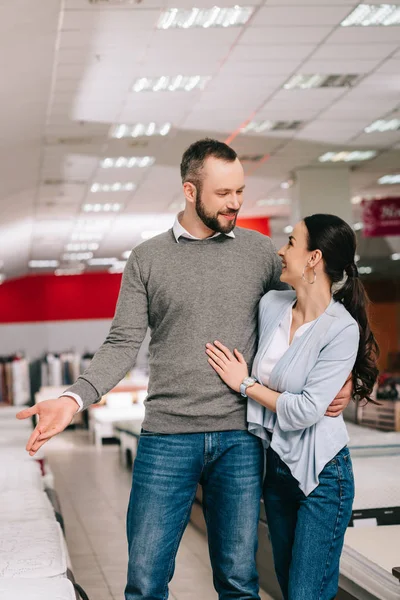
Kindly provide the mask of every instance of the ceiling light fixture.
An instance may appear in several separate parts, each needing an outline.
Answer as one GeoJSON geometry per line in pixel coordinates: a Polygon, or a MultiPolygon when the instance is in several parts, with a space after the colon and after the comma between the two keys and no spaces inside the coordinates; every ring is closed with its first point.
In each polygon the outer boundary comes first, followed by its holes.
{"type": "Polygon", "coordinates": [[[333,74],[329,75],[323,74],[299,74],[291,77],[282,87],[287,90],[294,89],[329,88],[338,88],[351,87],[355,85],[360,77],[358,74],[333,74]]]}
{"type": "Polygon", "coordinates": [[[294,184],[294,180],[291,178],[281,183],[280,186],[281,189],[290,189],[294,184]]]}
{"type": "Polygon", "coordinates": [[[353,225],[353,229],[356,231],[359,231],[363,229],[363,224],[362,222],[358,222],[353,225]]]}
{"type": "Polygon", "coordinates": [[[93,266],[107,266],[112,265],[118,262],[119,262],[117,258],[113,257],[111,258],[93,258],[88,261],[88,265],[93,266]]]}
{"type": "Polygon", "coordinates": [[[358,269],[359,274],[364,275],[371,274],[373,271],[372,267],[368,266],[360,266],[358,269]]]}
{"type": "Polygon", "coordinates": [[[54,268],[59,266],[59,261],[57,260],[30,260],[29,263],[29,267],[32,268],[54,268]]]}
{"type": "Polygon", "coordinates": [[[276,199],[262,199],[258,200],[256,204],[259,206],[278,206],[289,205],[291,204],[291,200],[286,198],[280,198],[276,199]]]}
{"type": "Polygon", "coordinates": [[[293,232],[293,226],[289,225],[287,226],[283,229],[283,231],[285,234],[289,234],[293,232]]]}
{"type": "Polygon", "coordinates": [[[83,205],[83,211],[86,212],[118,212],[122,209],[122,204],[117,203],[113,203],[99,204],[101,203],[92,204],[86,203],[88,204],[83,205]]]}
{"type": "Polygon", "coordinates": [[[98,250],[100,244],[91,242],[89,243],[70,243],[65,246],[65,250],[69,252],[74,251],[94,251],[98,250]]]}
{"type": "Polygon", "coordinates": [[[108,270],[108,272],[112,274],[121,273],[123,272],[127,261],[116,261],[108,270]]]}
{"type": "Polygon", "coordinates": [[[164,91],[168,91],[172,92],[177,91],[185,91],[189,92],[195,89],[203,90],[208,82],[212,78],[209,76],[199,76],[201,75],[189,76],[178,75],[176,76],[144,77],[137,79],[132,88],[132,91],[136,92],[151,91],[155,92],[164,91]]]}
{"type": "Polygon", "coordinates": [[[92,184],[90,190],[92,193],[105,192],[119,192],[134,191],[136,188],[136,184],[132,182],[125,183],[117,182],[110,184],[102,184],[97,182],[92,184]]]}
{"type": "Polygon", "coordinates": [[[172,125],[168,122],[158,126],[154,121],[147,124],[138,123],[134,125],[120,124],[112,128],[110,136],[117,139],[126,138],[150,137],[153,136],[166,136],[170,132],[172,125]]]}
{"type": "Polygon", "coordinates": [[[75,261],[88,260],[92,258],[93,256],[93,252],[73,252],[71,253],[65,253],[62,258],[66,261],[75,261]]]}
{"type": "Polygon", "coordinates": [[[222,27],[226,28],[231,27],[240,27],[247,23],[254,10],[254,7],[245,7],[237,6],[225,8],[215,6],[212,8],[203,8],[183,9],[171,8],[164,11],[161,15],[157,24],[157,28],[164,30],[175,28],[189,29],[190,28],[203,28],[222,27]]]}
{"type": "Polygon", "coordinates": [[[107,158],[103,159],[100,164],[100,167],[105,169],[110,168],[132,168],[136,167],[141,168],[145,168],[151,166],[156,162],[154,157],[145,156],[143,157],[129,157],[107,158]]]}
{"type": "Polygon", "coordinates": [[[297,130],[304,123],[301,121],[272,121],[267,120],[263,121],[251,121],[240,130],[241,134],[252,133],[262,133],[265,131],[288,131],[297,130]]]}
{"type": "Polygon", "coordinates": [[[67,276],[78,275],[82,274],[85,268],[86,267],[82,264],[78,266],[71,268],[60,268],[55,270],[55,275],[58,276],[67,276]]]}
{"type": "Polygon", "coordinates": [[[86,219],[82,218],[77,220],[76,224],[76,228],[79,230],[78,233],[84,232],[85,233],[93,233],[93,230],[100,229],[100,230],[105,229],[109,226],[111,222],[110,219],[94,218],[88,218],[86,219]]]}
{"type": "Polygon", "coordinates": [[[355,150],[353,151],[328,152],[319,157],[319,162],[344,162],[365,161],[375,157],[377,154],[377,152],[372,150],[364,151],[355,150]]]}
{"type": "Polygon", "coordinates": [[[378,184],[383,185],[389,185],[400,184],[400,172],[399,174],[387,175],[384,176],[379,179],[378,180],[378,184]]]}
{"type": "Polygon", "coordinates": [[[400,129],[400,119],[395,118],[390,120],[380,119],[375,121],[364,129],[364,133],[369,133],[380,132],[378,133],[389,131],[396,131],[400,129]]]}
{"type": "Polygon", "coordinates": [[[378,4],[374,5],[368,4],[359,4],[341,23],[341,27],[362,26],[383,26],[400,25],[400,6],[392,4],[378,4]]]}
{"type": "Polygon", "coordinates": [[[72,232],[71,239],[73,241],[92,241],[96,240],[100,242],[103,237],[103,233],[97,232],[99,233],[72,232]]]}

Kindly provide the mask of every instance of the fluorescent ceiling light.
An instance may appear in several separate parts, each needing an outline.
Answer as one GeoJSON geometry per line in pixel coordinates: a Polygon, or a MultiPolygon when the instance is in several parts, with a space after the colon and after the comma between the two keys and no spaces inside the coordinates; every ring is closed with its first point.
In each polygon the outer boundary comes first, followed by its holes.
{"type": "Polygon", "coordinates": [[[70,252],[73,251],[95,251],[99,248],[99,244],[97,243],[90,242],[90,243],[85,242],[83,243],[70,243],[65,246],[65,249],[70,252]]]}
{"type": "Polygon", "coordinates": [[[121,273],[123,272],[126,265],[126,261],[117,261],[109,268],[108,272],[112,274],[117,273],[121,273]]]}
{"type": "Polygon", "coordinates": [[[400,260],[400,253],[395,253],[391,255],[391,259],[394,261],[396,261],[400,260]]]}
{"type": "Polygon", "coordinates": [[[145,77],[137,79],[133,86],[132,91],[136,92],[149,91],[157,92],[160,91],[168,91],[172,92],[177,91],[191,91],[195,89],[204,89],[207,83],[212,78],[209,76],[202,76],[198,75],[194,76],[188,76],[179,75],[175,76],[145,77]]]}
{"type": "Polygon", "coordinates": [[[118,262],[119,262],[117,258],[113,257],[111,258],[92,258],[92,259],[88,261],[88,265],[93,266],[105,266],[112,265],[118,262]]]}
{"type": "Polygon", "coordinates": [[[372,150],[362,151],[355,150],[353,151],[328,152],[318,158],[319,162],[341,162],[364,161],[373,158],[377,155],[377,152],[372,150]]]}
{"type": "Polygon", "coordinates": [[[144,231],[141,233],[141,237],[143,240],[147,240],[152,238],[165,232],[165,230],[147,230],[149,231],[144,231]]]}
{"type": "Polygon", "coordinates": [[[362,26],[383,26],[400,25],[400,6],[392,4],[359,4],[350,14],[350,15],[341,22],[341,27],[362,26]]]}
{"type": "Polygon", "coordinates": [[[122,253],[122,258],[126,260],[129,258],[132,252],[132,250],[129,250],[122,253]]]}
{"type": "Polygon", "coordinates": [[[92,184],[90,190],[92,193],[103,192],[119,192],[134,191],[137,185],[132,182],[125,183],[117,182],[110,184],[102,184],[97,182],[92,184]]]}
{"type": "Polygon", "coordinates": [[[30,261],[29,262],[29,267],[34,268],[51,268],[58,267],[59,265],[59,261],[57,260],[32,260],[30,261]]]}
{"type": "Polygon", "coordinates": [[[58,276],[65,276],[78,275],[82,274],[85,268],[83,264],[73,268],[60,268],[55,270],[55,275],[58,276]]]}
{"type": "Polygon", "coordinates": [[[384,176],[379,179],[378,180],[378,184],[383,185],[389,185],[400,184],[400,172],[399,174],[387,175],[384,176]]]}
{"type": "Polygon", "coordinates": [[[267,120],[263,121],[251,121],[239,131],[243,134],[250,133],[261,133],[265,131],[287,131],[296,130],[300,127],[303,122],[301,121],[272,121],[267,120]]]}
{"type": "Polygon", "coordinates": [[[351,198],[351,204],[356,205],[360,204],[362,200],[362,197],[360,196],[355,196],[351,198]]]}
{"type": "Polygon", "coordinates": [[[333,74],[329,75],[323,74],[299,74],[293,76],[284,84],[283,88],[288,90],[291,89],[304,89],[334,87],[334,88],[351,87],[356,83],[360,76],[355,74],[333,74]]]}
{"type": "Polygon", "coordinates": [[[105,169],[108,168],[132,168],[136,167],[141,168],[145,168],[151,166],[156,162],[154,157],[145,156],[143,157],[129,157],[107,158],[101,161],[100,166],[105,169]]]}
{"type": "Polygon", "coordinates": [[[258,200],[256,204],[259,206],[277,206],[288,205],[292,204],[290,199],[283,198],[279,198],[277,199],[262,199],[258,200]]]}
{"type": "Polygon", "coordinates": [[[363,229],[363,224],[362,222],[358,222],[353,225],[353,229],[356,231],[359,231],[363,229]]]}
{"type": "Polygon", "coordinates": [[[138,123],[134,125],[120,124],[114,127],[111,132],[111,137],[118,139],[130,137],[132,138],[158,136],[166,136],[170,131],[172,126],[169,122],[159,125],[154,122],[151,122],[147,124],[138,123]]]}
{"type": "Polygon", "coordinates": [[[199,27],[204,29],[215,27],[237,27],[246,24],[253,12],[255,8],[237,6],[225,8],[215,6],[212,8],[201,8],[183,9],[171,8],[164,11],[161,15],[157,24],[158,29],[166,30],[172,28],[179,28],[186,29],[199,27]]]}
{"type": "Polygon", "coordinates": [[[72,232],[71,239],[73,241],[91,241],[95,240],[100,241],[103,237],[103,233],[97,232],[99,233],[72,232]]]}
{"type": "Polygon", "coordinates": [[[364,132],[369,133],[377,132],[396,131],[400,129],[400,119],[395,118],[390,120],[380,119],[375,121],[370,125],[364,129],[364,132]]]}
{"type": "Polygon", "coordinates": [[[66,261],[75,261],[88,260],[92,258],[94,253],[90,252],[81,252],[73,253],[75,252],[71,253],[65,253],[62,258],[66,261]]]}
{"type": "Polygon", "coordinates": [[[283,231],[285,234],[289,234],[293,232],[293,226],[289,225],[285,227],[283,231]]]}
{"type": "Polygon", "coordinates": [[[362,266],[358,268],[358,272],[362,275],[367,274],[371,274],[373,271],[372,267],[368,266],[362,266]]]}
{"type": "Polygon", "coordinates": [[[292,179],[288,179],[280,184],[281,189],[290,189],[294,184],[294,180],[292,179]]]}
{"type": "Polygon", "coordinates": [[[80,234],[82,230],[86,233],[88,232],[92,233],[95,229],[106,229],[111,223],[110,219],[93,218],[83,219],[77,219],[76,226],[80,234]]]}
{"type": "Polygon", "coordinates": [[[88,204],[83,205],[83,211],[86,212],[117,212],[121,210],[122,206],[122,204],[117,203],[113,203],[99,204],[101,203],[92,204],[86,203],[88,204]]]}

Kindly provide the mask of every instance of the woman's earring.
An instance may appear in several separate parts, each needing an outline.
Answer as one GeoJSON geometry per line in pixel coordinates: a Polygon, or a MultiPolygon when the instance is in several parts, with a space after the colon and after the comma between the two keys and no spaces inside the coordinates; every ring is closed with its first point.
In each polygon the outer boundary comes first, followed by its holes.
{"type": "Polygon", "coordinates": [[[311,285],[314,284],[317,278],[317,275],[315,269],[313,269],[313,273],[314,277],[313,281],[309,281],[305,276],[305,272],[306,268],[311,268],[309,264],[307,263],[304,268],[303,271],[302,275],[302,279],[311,285]]]}

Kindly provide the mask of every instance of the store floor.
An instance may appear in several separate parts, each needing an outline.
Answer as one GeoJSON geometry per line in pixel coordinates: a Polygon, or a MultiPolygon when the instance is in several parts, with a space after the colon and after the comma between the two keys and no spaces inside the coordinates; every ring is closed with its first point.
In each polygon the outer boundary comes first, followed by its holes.
{"type": "MultiPolygon", "coordinates": [[[[75,577],[87,592],[91,600],[123,600],[126,575],[127,549],[125,534],[125,519],[131,483],[131,473],[120,465],[117,445],[107,445],[98,453],[89,441],[87,431],[66,431],[46,445],[46,451],[55,479],[55,486],[60,498],[66,529],[67,541],[75,577]]],[[[170,586],[170,600],[215,600],[217,596],[213,588],[206,539],[190,524],[186,531],[179,550],[175,574],[170,586]]],[[[263,591],[260,595],[262,600],[271,600],[263,591]]]]}

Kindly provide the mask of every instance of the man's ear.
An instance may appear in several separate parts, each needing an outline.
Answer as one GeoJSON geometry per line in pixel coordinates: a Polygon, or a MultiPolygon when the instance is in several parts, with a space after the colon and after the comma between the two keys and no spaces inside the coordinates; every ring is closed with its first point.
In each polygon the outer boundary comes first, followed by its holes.
{"type": "Polygon", "coordinates": [[[194,184],[190,182],[185,182],[183,185],[183,189],[185,197],[188,202],[195,203],[197,194],[197,192],[196,188],[194,184]]]}

